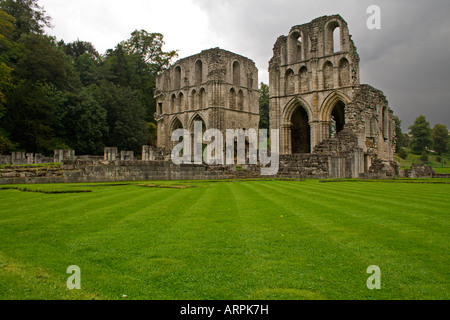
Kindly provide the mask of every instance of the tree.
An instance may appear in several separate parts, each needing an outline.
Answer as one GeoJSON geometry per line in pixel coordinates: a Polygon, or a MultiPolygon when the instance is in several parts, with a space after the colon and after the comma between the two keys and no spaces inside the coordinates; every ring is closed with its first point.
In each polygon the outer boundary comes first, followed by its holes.
{"type": "Polygon", "coordinates": [[[4,128],[14,142],[18,143],[21,149],[31,152],[50,153],[52,148],[57,121],[55,121],[57,111],[65,92],[79,91],[80,84],[73,65],[60,47],[56,45],[54,38],[36,33],[24,33],[14,45],[15,55],[9,62],[14,69],[11,73],[13,85],[6,91],[6,113],[0,125],[4,128]]]}
{"type": "Polygon", "coordinates": [[[269,100],[270,96],[269,91],[269,86],[263,83],[261,83],[260,96],[259,100],[260,110],[260,129],[267,129],[267,131],[270,127],[269,110],[269,100]]]}
{"type": "Polygon", "coordinates": [[[141,150],[142,145],[147,144],[149,139],[148,134],[148,128],[145,119],[145,108],[141,101],[139,94],[128,87],[125,87],[104,81],[100,86],[99,96],[96,101],[101,101],[101,105],[107,110],[107,120],[109,131],[105,144],[109,146],[115,146],[122,150],[128,150],[138,152],[141,150]]]}
{"type": "Polygon", "coordinates": [[[411,144],[411,137],[409,133],[408,132],[404,132],[403,134],[404,142],[404,147],[405,147],[409,148],[411,144]]]}
{"type": "Polygon", "coordinates": [[[99,98],[100,92],[98,86],[94,84],[82,89],[77,102],[67,108],[65,120],[65,125],[68,135],[65,141],[80,154],[98,155],[103,153],[106,139],[109,131],[107,121],[107,111],[100,105],[99,98]]]}
{"type": "Polygon", "coordinates": [[[446,126],[441,124],[436,124],[433,128],[432,132],[433,148],[436,152],[441,155],[447,153],[448,149],[449,139],[449,134],[448,130],[446,126]]]}
{"type": "Polygon", "coordinates": [[[29,80],[22,80],[14,88],[8,96],[8,103],[7,101],[8,110],[2,122],[4,127],[10,134],[13,141],[19,143],[21,149],[33,152],[46,153],[50,148],[53,135],[53,128],[52,128],[54,113],[56,108],[51,102],[51,95],[52,89],[49,85],[38,82],[33,82],[29,80]]]}
{"type": "Polygon", "coordinates": [[[396,139],[396,153],[400,152],[401,148],[404,147],[405,147],[405,139],[403,133],[402,134],[401,123],[402,123],[400,119],[396,116],[394,116],[395,125],[396,139]]]}
{"type": "Polygon", "coordinates": [[[11,73],[13,69],[8,67],[5,63],[1,62],[0,63],[0,120],[5,114],[6,110],[5,106],[6,102],[6,92],[11,89],[13,85],[12,80],[11,73]]]}
{"type": "Polygon", "coordinates": [[[0,10],[0,120],[4,116],[5,110],[6,96],[6,92],[13,86],[12,77],[12,73],[13,69],[6,64],[10,61],[7,55],[9,50],[13,47],[12,36],[14,29],[14,25],[15,19],[11,16],[4,12],[5,11],[0,10]]]}
{"type": "Polygon", "coordinates": [[[399,157],[403,159],[406,159],[408,157],[408,153],[404,148],[400,148],[400,149],[398,153],[399,157]]]}
{"type": "MultiPolygon", "coordinates": [[[[2,10],[0,10],[0,55],[2,55],[7,51],[11,49],[13,45],[13,34],[15,29],[14,27],[16,19],[2,10]]],[[[5,62],[2,58],[0,61],[5,62]]]]}
{"type": "Polygon", "coordinates": [[[419,159],[422,164],[424,164],[428,163],[429,160],[428,153],[425,151],[424,150],[421,154],[420,158],[419,159]]]}
{"type": "Polygon", "coordinates": [[[166,52],[162,49],[165,43],[163,39],[163,35],[159,33],[149,33],[144,30],[136,30],[131,34],[131,38],[121,43],[120,45],[124,50],[130,54],[138,54],[145,63],[149,65],[154,73],[156,73],[169,67],[172,59],[178,56],[177,51],[170,51],[166,52]]]}
{"type": "Polygon", "coordinates": [[[68,44],[63,43],[65,42],[60,40],[59,45],[63,47],[64,47],[65,51],[66,54],[72,57],[76,60],[83,55],[87,54],[91,56],[97,60],[100,60],[100,55],[92,43],[78,40],[68,44]]]}
{"type": "Polygon", "coordinates": [[[426,150],[431,147],[432,143],[431,134],[431,128],[429,123],[424,115],[419,115],[421,116],[417,117],[413,125],[409,128],[411,136],[411,147],[414,154],[420,154],[424,151],[428,151],[426,150]]]}
{"type": "Polygon", "coordinates": [[[44,27],[51,27],[50,18],[42,7],[38,5],[38,0],[0,0],[0,9],[15,18],[15,31],[14,36],[17,41],[23,33],[31,33],[44,34],[44,27]]]}
{"type": "Polygon", "coordinates": [[[43,83],[51,83],[61,89],[67,86],[70,74],[73,70],[73,66],[68,63],[67,57],[61,49],[56,46],[55,39],[52,37],[36,34],[27,34],[22,36],[18,43],[21,45],[22,52],[15,66],[15,73],[18,78],[25,79],[35,82],[39,81],[43,83]]]}
{"type": "Polygon", "coordinates": [[[82,86],[89,86],[92,84],[99,84],[100,79],[101,77],[99,68],[102,61],[102,58],[92,43],[78,40],[72,43],[66,44],[62,40],[58,42],[58,46],[62,48],[67,56],[71,57],[73,65],[77,72],[82,86]]]}
{"type": "Polygon", "coordinates": [[[149,33],[144,30],[136,31],[131,34],[131,38],[118,44],[114,50],[108,50],[106,56],[102,65],[101,72],[104,78],[123,87],[128,87],[137,92],[146,111],[145,120],[148,122],[154,122],[154,114],[156,111],[156,101],[154,97],[154,90],[156,86],[156,76],[158,72],[169,67],[172,59],[177,56],[177,51],[164,51],[163,48],[164,43],[162,34],[156,33],[149,33]]]}
{"type": "Polygon", "coordinates": [[[85,53],[78,57],[75,63],[75,68],[77,69],[80,81],[83,86],[88,86],[92,84],[98,84],[101,78],[99,71],[99,64],[97,59],[89,53],[85,53]]]}

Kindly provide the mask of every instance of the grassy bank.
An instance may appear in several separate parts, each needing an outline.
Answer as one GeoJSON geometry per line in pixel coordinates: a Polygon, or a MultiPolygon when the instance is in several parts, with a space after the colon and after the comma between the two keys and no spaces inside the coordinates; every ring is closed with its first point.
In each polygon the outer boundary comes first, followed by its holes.
{"type": "Polygon", "coordinates": [[[121,184],[43,185],[14,186],[20,189],[0,189],[0,299],[288,299],[450,299],[449,248],[449,192],[450,184],[363,182],[271,181],[208,182],[157,182],[121,184]],[[372,265],[380,266],[382,274],[382,289],[373,291],[366,288],[367,268],[372,265]],[[68,291],[66,268],[77,264],[81,269],[81,290],[68,291]]]}

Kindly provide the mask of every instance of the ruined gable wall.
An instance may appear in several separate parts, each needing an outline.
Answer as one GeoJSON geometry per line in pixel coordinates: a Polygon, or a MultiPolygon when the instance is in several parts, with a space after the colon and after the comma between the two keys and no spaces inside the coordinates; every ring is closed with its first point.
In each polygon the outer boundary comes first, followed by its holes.
{"type": "Polygon", "coordinates": [[[177,61],[171,68],[158,76],[156,97],[158,106],[155,116],[158,122],[158,147],[171,149],[170,135],[175,128],[173,124],[180,124],[184,129],[193,130],[193,119],[200,117],[204,122],[207,129],[215,128],[221,130],[243,128],[258,128],[259,122],[259,106],[258,71],[254,62],[247,58],[225,50],[215,48],[203,51],[199,54],[177,61]]]}

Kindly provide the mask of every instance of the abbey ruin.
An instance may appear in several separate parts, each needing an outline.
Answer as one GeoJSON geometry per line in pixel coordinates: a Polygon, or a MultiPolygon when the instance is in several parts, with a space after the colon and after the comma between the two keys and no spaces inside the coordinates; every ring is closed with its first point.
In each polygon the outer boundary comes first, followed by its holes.
{"type": "Polygon", "coordinates": [[[394,160],[395,144],[395,125],[392,111],[389,107],[387,99],[382,92],[368,85],[360,85],[359,65],[360,59],[344,18],[338,15],[317,18],[309,23],[292,27],[287,36],[279,36],[273,48],[274,55],[269,64],[270,82],[270,122],[271,128],[280,130],[281,154],[313,154],[328,155],[328,173],[337,176],[357,177],[371,170],[372,164],[382,161],[388,168],[394,160]]]}
{"type": "Polygon", "coordinates": [[[194,121],[202,121],[205,130],[212,128],[220,130],[225,134],[225,129],[243,129],[259,127],[259,105],[258,72],[254,62],[245,57],[217,48],[201,51],[201,53],[178,61],[167,71],[159,75],[157,79],[156,90],[157,108],[155,116],[158,126],[158,148],[171,149],[173,145],[171,138],[172,132],[180,127],[194,133],[194,121]]]}
{"type": "MultiPolygon", "coordinates": [[[[414,171],[402,172],[394,160],[395,144],[395,125],[392,111],[384,94],[370,85],[360,84],[359,57],[345,20],[338,15],[320,17],[308,23],[292,27],[289,32],[276,40],[273,49],[273,56],[269,63],[270,109],[270,128],[279,131],[279,171],[275,178],[388,178],[401,175],[414,176],[414,171]]],[[[54,162],[61,162],[61,167],[38,173],[32,171],[22,172],[12,169],[0,171],[0,183],[111,181],[190,179],[214,179],[260,177],[258,165],[245,165],[239,168],[235,165],[175,165],[171,162],[170,153],[175,143],[171,139],[172,131],[182,128],[193,132],[194,122],[201,122],[204,130],[217,129],[223,132],[228,129],[259,129],[259,107],[258,70],[251,59],[219,48],[213,48],[175,62],[169,69],[159,74],[157,78],[155,96],[158,139],[157,146],[143,146],[142,155],[106,147],[104,157],[76,157],[74,151],[55,151],[54,162]]],[[[32,163],[43,156],[22,153],[0,157],[0,161],[7,164],[32,163]]]]}

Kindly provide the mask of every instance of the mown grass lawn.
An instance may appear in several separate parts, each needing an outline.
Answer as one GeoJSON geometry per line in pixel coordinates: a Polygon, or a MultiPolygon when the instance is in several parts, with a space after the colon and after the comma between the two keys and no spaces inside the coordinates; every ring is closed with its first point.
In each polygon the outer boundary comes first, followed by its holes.
{"type": "MultiPolygon", "coordinates": [[[[197,182],[156,182],[121,184],[49,185],[21,186],[25,191],[87,191],[92,192],[47,194],[10,189],[0,190],[0,299],[121,299],[170,300],[322,299],[450,299],[449,249],[450,205],[450,184],[420,183],[356,182],[274,181],[197,182]],[[74,264],[81,268],[81,290],[68,290],[66,268],[74,264]],[[381,268],[381,290],[368,290],[366,268],[374,264],[381,268]],[[164,188],[160,186],[180,186],[176,188],[164,188]]],[[[443,179],[429,182],[450,182],[443,179]]]]}

